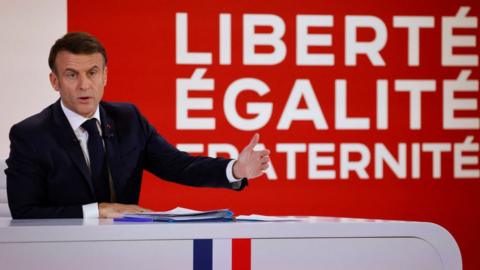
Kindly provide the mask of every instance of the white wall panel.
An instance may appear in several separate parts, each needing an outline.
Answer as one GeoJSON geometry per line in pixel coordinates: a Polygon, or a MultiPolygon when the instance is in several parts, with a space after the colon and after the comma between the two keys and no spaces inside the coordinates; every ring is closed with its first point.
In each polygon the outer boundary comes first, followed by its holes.
{"type": "Polygon", "coordinates": [[[33,114],[38,112],[58,98],[58,93],[51,88],[48,78],[49,71],[48,64],[48,54],[52,43],[67,31],[67,0],[50,0],[46,1],[30,0],[0,0],[0,106],[1,110],[0,131],[0,159],[7,159],[9,152],[9,140],[8,135],[11,125],[33,114]]]}

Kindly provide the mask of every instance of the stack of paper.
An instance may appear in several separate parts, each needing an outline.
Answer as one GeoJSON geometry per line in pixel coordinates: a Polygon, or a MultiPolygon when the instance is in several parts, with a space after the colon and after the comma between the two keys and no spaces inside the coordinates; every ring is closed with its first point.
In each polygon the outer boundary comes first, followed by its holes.
{"type": "Polygon", "coordinates": [[[114,221],[119,222],[174,222],[197,221],[229,221],[233,220],[233,212],[227,209],[223,209],[206,211],[199,211],[178,207],[169,211],[161,212],[147,212],[131,214],[125,214],[123,217],[114,219],[114,221]]]}

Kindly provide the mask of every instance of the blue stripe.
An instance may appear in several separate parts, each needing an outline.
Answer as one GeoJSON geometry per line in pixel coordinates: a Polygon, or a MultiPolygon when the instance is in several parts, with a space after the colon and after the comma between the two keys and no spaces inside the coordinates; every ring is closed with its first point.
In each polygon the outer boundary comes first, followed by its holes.
{"type": "Polygon", "coordinates": [[[196,270],[212,270],[213,266],[211,265],[213,265],[212,260],[213,262],[212,250],[212,246],[213,244],[212,239],[196,239],[198,240],[194,240],[193,263],[193,269],[196,270]]]}

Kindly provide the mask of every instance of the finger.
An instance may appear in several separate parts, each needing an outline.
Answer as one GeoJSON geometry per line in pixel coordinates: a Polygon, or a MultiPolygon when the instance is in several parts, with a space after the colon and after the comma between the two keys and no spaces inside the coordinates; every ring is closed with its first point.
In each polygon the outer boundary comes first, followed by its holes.
{"type": "Polygon", "coordinates": [[[133,205],[128,205],[130,208],[135,209],[141,211],[139,210],[143,211],[147,211],[148,209],[141,207],[137,205],[135,205],[131,204],[133,205]]]}
{"type": "Polygon", "coordinates": [[[264,156],[260,159],[260,163],[262,163],[262,164],[270,162],[270,160],[269,156],[264,156]]]}
{"type": "Polygon", "coordinates": [[[121,212],[126,213],[136,213],[145,212],[139,208],[129,207],[130,208],[125,208],[121,210],[121,212]]]}
{"type": "Polygon", "coordinates": [[[130,205],[129,209],[128,210],[128,211],[132,211],[138,213],[142,212],[146,212],[150,210],[141,207],[137,205],[130,205]]]}
{"type": "Polygon", "coordinates": [[[259,171],[257,171],[253,174],[255,175],[250,178],[251,179],[256,178],[262,176],[264,174],[263,169],[262,171],[260,167],[258,170],[259,171]]]}
{"type": "Polygon", "coordinates": [[[269,168],[269,163],[265,163],[261,165],[260,168],[262,171],[263,171],[269,168]]]}
{"type": "Polygon", "coordinates": [[[118,204],[117,208],[115,210],[122,213],[136,213],[145,212],[145,210],[137,205],[130,205],[118,204]]]}
{"type": "Polygon", "coordinates": [[[253,150],[254,147],[258,144],[259,140],[259,134],[257,133],[255,133],[252,138],[250,142],[245,148],[247,150],[253,150]]]}
{"type": "Polygon", "coordinates": [[[114,212],[115,213],[111,213],[107,214],[110,216],[107,218],[122,218],[123,216],[123,214],[122,213],[114,212]]]}
{"type": "Polygon", "coordinates": [[[115,211],[107,211],[104,215],[105,218],[120,218],[124,215],[122,213],[115,211]]]}
{"type": "Polygon", "coordinates": [[[262,150],[253,152],[257,155],[262,156],[268,156],[270,154],[270,150],[266,149],[262,150]]]}
{"type": "Polygon", "coordinates": [[[142,207],[138,207],[136,211],[141,213],[146,212],[153,212],[149,209],[143,208],[142,207]]]}

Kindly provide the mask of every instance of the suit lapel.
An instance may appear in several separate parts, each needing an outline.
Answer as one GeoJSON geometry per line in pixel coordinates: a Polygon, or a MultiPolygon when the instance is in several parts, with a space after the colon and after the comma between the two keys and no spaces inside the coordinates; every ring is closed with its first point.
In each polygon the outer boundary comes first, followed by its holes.
{"type": "Polygon", "coordinates": [[[94,190],[90,175],[89,170],[86,163],[85,158],[80,145],[62,109],[61,110],[60,99],[57,102],[53,104],[53,118],[55,129],[56,129],[54,134],[56,135],[58,140],[63,147],[66,151],[81,174],[89,187],[91,193],[94,197],[94,190]]]}
{"type": "MultiPolygon", "coordinates": [[[[109,169],[112,179],[115,191],[122,190],[123,183],[121,183],[121,179],[123,179],[120,174],[120,170],[122,166],[120,156],[119,139],[117,135],[117,131],[115,123],[111,117],[107,113],[104,107],[101,102],[100,107],[100,114],[102,126],[102,132],[104,135],[104,140],[108,162],[109,169]]],[[[122,196],[116,192],[117,200],[122,199],[117,196],[122,196]]]]}

